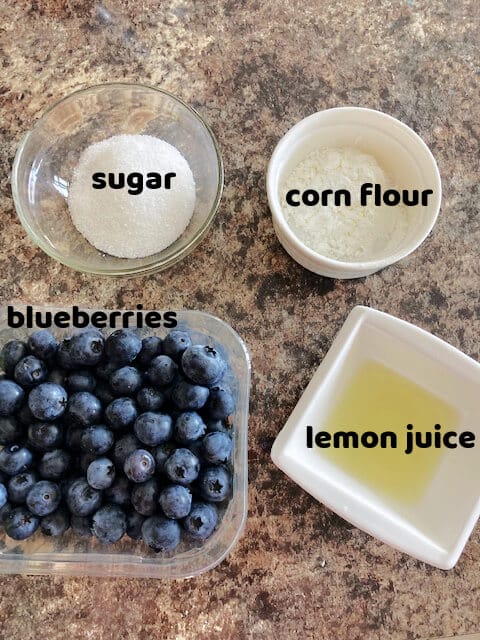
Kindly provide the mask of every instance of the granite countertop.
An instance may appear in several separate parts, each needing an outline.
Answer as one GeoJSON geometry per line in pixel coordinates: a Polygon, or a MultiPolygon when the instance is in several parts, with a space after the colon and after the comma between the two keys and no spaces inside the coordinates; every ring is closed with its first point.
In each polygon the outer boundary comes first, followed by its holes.
{"type": "Polygon", "coordinates": [[[173,0],[168,3],[128,0],[101,6],[89,0],[24,0],[0,5],[0,105],[0,212],[2,228],[0,239],[0,302],[80,304],[125,308],[140,301],[148,308],[191,308],[210,312],[228,321],[247,341],[253,364],[249,451],[249,514],[245,534],[228,559],[207,574],[189,581],[0,576],[0,637],[12,640],[107,638],[140,640],[150,638],[251,639],[406,640],[480,631],[480,526],[476,527],[455,569],[446,572],[432,568],[386,546],[339,518],[310,497],[271,464],[271,444],[354,304],[366,304],[420,325],[479,360],[479,115],[478,43],[480,6],[476,0],[401,0],[210,1],[173,0]],[[13,208],[9,177],[13,156],[23,134],[51,103],[78,88],[113,80],[139,81],[169,90],[197,108],[215,131],[222,149],[226,172],[224,196],[215,225],[198,248],[184,261],[165,272],[144,278],[113,280],[81,275],[52,261],[27,239],[13,208]],[[430,146],[440,166],[444,191],[441,217],[427,241],[407,259],[374,275],[353,281],[335,281],[311,274],[292,261],[279,245],[272,227],[265,191],[265,168],[276,142],[293,123],[317,110],[341,105],[359,105],[383,110],[414,128],[430,146]]]}

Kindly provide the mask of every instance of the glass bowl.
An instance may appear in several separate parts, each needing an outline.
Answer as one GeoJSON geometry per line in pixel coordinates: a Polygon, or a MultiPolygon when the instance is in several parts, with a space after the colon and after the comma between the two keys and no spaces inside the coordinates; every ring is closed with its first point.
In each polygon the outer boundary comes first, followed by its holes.
{"type": "Polygon", "coordinates": [[[211,130],[196,111],[166,91],[146,86],[124,83],[99,85],[75,92],[52,106],[25,136],[17,151],[12,172],[12,189],[15,206],[22,224],[35,243],[49,255],[62,263],[79,271],[100,275],[123,276],[149,273],[167,268],[190,253],[203,238],[213,219],[218,208],[223,187],[223,166],[218,145],[211,130]],[[89,145],[118,134],[144,134],[161,138],[176,147],[189,162],[196,184],[196,203],[192,218],[186,230],[176,241],[162,251],[143,258],[118,258],[99,251],[84,238],[72,223],[67,205],[69,184],[80,155],[89,145]]]}
{"type": "MultiPolygon", "coordinates": [[[[28,540],[20,542],[10,539],[0,527],[0,574],[36,574],[158,578],[186,578],[205,572],[220,563],[231,550],[243,533],[247,512],[248,463],[247,455],[248,415],[250,375],[250,359],[244,342],[230,326],[216,317],[198,311],[176,311],[177,329],[187,328],[191,333],[194,343],[208,342],[227,358],[229,369],[226,380],[234,394],[236,402],[232,428],[233,448],[232,454],[233,474],[231,499],[223,509],[220,504],[220,519],[216,532],[203,544],[183,540],[178,548],[169,554],[155,553],[142,542],[132,540],[125,535],[120,541],[106,547],[93,538],[82,538],[69,531],[57,538],[46,537],[39,530],[28,540]]],[[[13,329],[7,326],[7,307],[0,307],[0,350],[7,341],[15,338],[24,340],[34,329],[13,329]]],[[[166,329],[140,329],[140,335],[166,335],[166,329]]],[[[73,309],[35,306],[34,311],[48,312],[71,311],[73,309]]],[[[52,332],[60,339],[76,330],[51,328],[52,332]]],[[[114,326],[106,330],[106,334],[125,326],[117,316],[114,326]]],[[[25,314],[26,306],[15,305],[15,309],[25,314]]],[[[128,327],[138,327],[132,318],[128,318],[128,327]]],[[[90,316],[96,311],[110,312],[104,309],[89,309],[90,316]]],[[[143,310],[144,317],[149,311],[143,310]]]]}

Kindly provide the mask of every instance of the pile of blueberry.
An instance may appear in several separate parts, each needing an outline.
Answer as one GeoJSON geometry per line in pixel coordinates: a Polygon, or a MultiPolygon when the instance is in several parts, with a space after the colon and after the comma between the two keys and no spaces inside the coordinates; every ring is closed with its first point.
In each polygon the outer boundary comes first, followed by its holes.
{"type": "Polygon", "coordinates": [[[188,331],[172,330],[163,340],[154,335],[143,339],[133,329],[118,329],[106,338],[96,329],[86,329],[59,342],[51,332],[43,330],[32,333],[27,342],[12,340],[4,345],[2,352],[4,374],[0,382],[0,524],[11,539],[24,540],[40,529],[45,535],[60,536],[70,528],[80,536],[95,536],[104,544],[116,543],[125,534],[136,540],[142,540],[155,551],[169,551],[177,548],[183,534],[195,540],[205,541],[216,528],[219,517],[217,506],[229,499],[232,483],[230,422],[235,407],[233,395],[224,381],[227,363],[217,350],[207,345],[193,344],[188,331]]]}

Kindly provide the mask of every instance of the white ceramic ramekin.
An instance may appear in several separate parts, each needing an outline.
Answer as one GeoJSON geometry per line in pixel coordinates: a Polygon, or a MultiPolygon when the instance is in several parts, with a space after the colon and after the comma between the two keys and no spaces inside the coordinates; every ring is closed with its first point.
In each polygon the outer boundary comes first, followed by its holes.
{"type": "Polygon", "coordinates": [[[282,245],[292,258],[309,270],[324,276],[345,279],[366,276],[400,260],[415,250],[429,234],[438,216],[441,200],[441,178],[434,157],[424,142],[412,129],[389,115],[370,109],[355,107],[341,107],[318,112],[302,120],[286,133],[275,148],[268,167],[267,178],[267,192],[275,231],[282,245]],[[340,261],[323,256],[305,245],[294,233],[284,217],[280,200],[280,190],[284,179],[310,152],[320,147],[352,147],[364,153],[374,156],[395,185],[402,189],[432,189],[433,193],[427,206],[416,208],[409,217],[409,228],[406,236],[394,253],[386,252],[367,261],[355,262],[340,261]]]}

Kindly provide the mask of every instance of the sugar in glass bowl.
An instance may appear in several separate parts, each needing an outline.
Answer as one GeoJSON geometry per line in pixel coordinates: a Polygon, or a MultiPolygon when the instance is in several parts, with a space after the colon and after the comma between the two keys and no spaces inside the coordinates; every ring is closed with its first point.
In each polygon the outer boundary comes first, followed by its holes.
{"type": "Polygon", "coordinates": [[[204,237],[218,209],[223,187],[223,165],[218,145],[211,130],[196,111],[166,91],[142,85],[114,83],[95,86],[75,92],[52,106],[26,135],[18,148],[12,171],[12,190],[17,213],[27,232],[37,245],[53,258],[79,271],[100,275],[123,276],[149,273],[167,268],[190,253],[204,237]],[[100,252],[82,236],[72,223],[67,204],[70,183],[73,172],[84,149],[94,143],[119,134],[144,134],[160,138],[176,147],[189,163],[196,185],[196,201],[193,216],[183,234],[173,243],[160,252],[141,258],[119,258],[100,252]]]}

